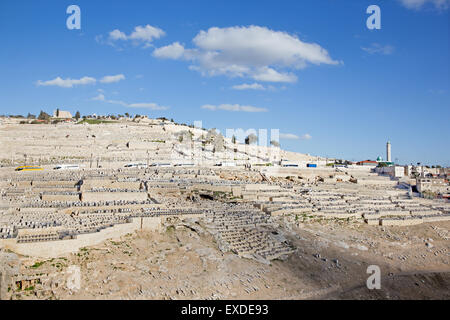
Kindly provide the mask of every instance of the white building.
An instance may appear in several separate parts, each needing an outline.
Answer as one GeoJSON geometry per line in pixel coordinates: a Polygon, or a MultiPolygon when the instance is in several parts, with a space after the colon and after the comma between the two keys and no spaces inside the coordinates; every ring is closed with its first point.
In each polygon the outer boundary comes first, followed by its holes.
{"type": "Polygon", "coordinates": [[[65,111],[57,109],[53,112],[53,116],[54,118],[69,119],[73,117],[69,111],[65,111]]]}

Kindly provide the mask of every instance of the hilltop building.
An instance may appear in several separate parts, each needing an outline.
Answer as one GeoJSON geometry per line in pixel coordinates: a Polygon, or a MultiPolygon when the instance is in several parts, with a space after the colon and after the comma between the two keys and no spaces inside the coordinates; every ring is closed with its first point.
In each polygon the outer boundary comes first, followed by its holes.
{"type": "Polygon", "coordinates": [[[69,111],[65,111],[57,109],[53,112],[53,116],[54,118],[65,119],[71,119],[72,117],[71,113],[69,111]]]}
{"type": "Polygon", "coordinates": [[[419,177],[416,179],[416,183],[417,189],[420,193],[429,192],[440,194],[446,197],[450,194],[450,187],[449,182],[445,178],[419,177]]]}

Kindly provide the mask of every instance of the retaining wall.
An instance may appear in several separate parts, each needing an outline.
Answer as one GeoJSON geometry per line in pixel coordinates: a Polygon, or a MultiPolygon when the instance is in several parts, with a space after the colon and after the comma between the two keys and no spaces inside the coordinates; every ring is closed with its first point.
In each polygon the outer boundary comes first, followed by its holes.
{"type": "Polygon", "coordinates": [[[160,230],[161,226],[161,217],[146,217],[144,218],[133,218],[130,223],[114,225],[113,227],[104,229],[99,232],[79,235],[74,239],[43,242],[23,243],[17,243],[15,239],[10,239],[0,240],[0,247],[7,249],[19,254],[32,257],[47,258],[52,258],[67,254],[76,252],[81,248],[88,246],[96,245],[108,239],[116,239],[122,236],[140,229],[153,230],[153,231],[160,230]]]}

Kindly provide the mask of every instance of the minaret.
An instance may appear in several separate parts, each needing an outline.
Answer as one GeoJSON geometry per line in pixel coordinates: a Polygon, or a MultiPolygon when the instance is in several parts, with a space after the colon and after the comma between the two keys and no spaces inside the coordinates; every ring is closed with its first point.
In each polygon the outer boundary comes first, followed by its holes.
{"type": "Polygon", "coordinates": [[[389,140],[386,145],[386,160],[387,162],[391,162],[391,144],[389,140]]]}

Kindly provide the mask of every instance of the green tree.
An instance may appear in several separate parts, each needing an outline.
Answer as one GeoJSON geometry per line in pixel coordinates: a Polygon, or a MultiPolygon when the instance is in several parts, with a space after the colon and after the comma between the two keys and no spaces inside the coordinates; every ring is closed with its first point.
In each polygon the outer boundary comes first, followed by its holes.
{"type": "Polygon", "coordinates": [[[245,144],[249,145],[252,144],[256,143],[258,139],[256,135],[252,133],[245,139],[245,144]]]}
{"type": "Polygon", "coordinates": [[[78,110],[75,115],[75,119],[78,121],[81,117],[80,113],[78,110]]]}
{"type": "Polygon", "coordinates": [[[39,115],[38,118],[40,120],[48,120],[50,119],[50,115],[49,115],[45,112],[41,110],[39,115]]]}
{"type": "Polygon", "coordinates": [[[270,144],[275,147],[280,147],[280,143],[278,141],[272,140],[271,139],[270,144]]]}

